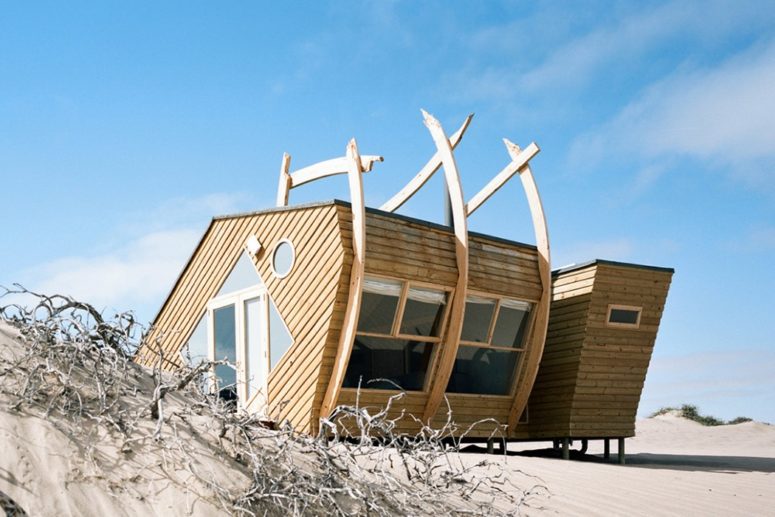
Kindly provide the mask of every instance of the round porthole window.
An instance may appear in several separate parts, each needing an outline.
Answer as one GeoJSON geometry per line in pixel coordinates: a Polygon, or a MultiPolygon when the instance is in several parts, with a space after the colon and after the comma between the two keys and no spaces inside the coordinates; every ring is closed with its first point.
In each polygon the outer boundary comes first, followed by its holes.
{"type": "Polygon", "coordinates": [[[290,272],[294,264],[295,256],[295,251],[291,242],[286,239],[281,239],[275,246],[272,256],[272,267],[274,275],[280,278],[287,276],[290,272]]]}

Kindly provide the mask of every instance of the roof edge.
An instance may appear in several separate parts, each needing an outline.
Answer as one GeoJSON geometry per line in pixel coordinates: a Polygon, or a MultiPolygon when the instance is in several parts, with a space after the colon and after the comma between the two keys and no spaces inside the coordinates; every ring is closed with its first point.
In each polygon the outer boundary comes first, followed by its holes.
{"type": "MultiPolygon", "coordinates": [[[[259,215],[300,209],[304,209],[335,205],[351,208],[351,202],[338,199],[331,200],[279,207],[274,207],[262,210],[226,215],[217,216],[213,218],[214,221],[219,220],[259,215]]],[[[443,232],[453,234],[454,230],[451,227],[425,220],[397,213],[384,211],[376,208],[366,206],[366,212],[420,225],[443,232]]],[[[486,239],[498,243],[514,246],[522,247],[535,250],[538,248],[535,245],[507,239],[492,235],[477,232],[469,231],[469,236],[486,239]]]]}
{"type": "Polygon", "coordinates": [[[635,269],[647,270],[674,274],[675,272],[674,268],[646,265],[634,263],[616,261],[601,259],[593,259],[577,264],[573,264],[556,269],[551,272],[553,276],[578,270],[595,265],[605,265],[635,269]]]}

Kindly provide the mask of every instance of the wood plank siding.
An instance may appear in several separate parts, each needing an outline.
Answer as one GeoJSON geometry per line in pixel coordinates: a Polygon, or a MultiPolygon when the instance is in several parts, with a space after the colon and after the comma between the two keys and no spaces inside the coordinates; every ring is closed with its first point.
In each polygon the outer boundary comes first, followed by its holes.
{"type": "Polygon", "coordinates": [[[168,360],[165,368],[176,366],[180,361],[177,352],[188,341],[208,302],[218,291],[243,251],[248,236],[255,235],[263,245],[262,249],[254,258],[254,263],[293,339],[293,345],[270,373],[268,380],[268,403],[270,414],[277,419],[287,419],[299,430],[311,432],[317,419],[313,410],[325,360],[326,344],[336,340],[341,319],[336,316],[342,312],[341,283],[346,259],[343,237],[339,230],[338,205],[331,203],[321,205],[276,209],[263,212],[214,219],[156,318],[152,330],[138,354],[138,362],[150,365],[157,359],[148,344],[159,342],[168,360]],[[290,240],[295,248],[295,261],[292,271],[284,278],[278,278],[271,271],[271,254],[276,243],[283,238],[290,240]]]}
{"type": "MultiPolygon", "coordinates": [[[[454,290],[457,279],[454,236],[450,228],[376,210],[368,209],[366,220],[366,274],[419,282],[454,290]]],[[[540,299],[542,289],[538,268],[537,250],[532,246],[472,233],[469,236],[469,279],[468,288],[473,294],[511,297],[529,301],[540,299]]],[[[490,418],[506,424],[513,399],[518,391],[532,389],[518,376],[513,394],[506,396],[447,394],[453,420],[462,430],[474,422],[490,418]]],[[[398,432],[416,433],[428,396],[428,392],[409,392],[392,405],[391,416],[405,415],[398,424],[398,432]]],[[[399,392],[388,390],[361,390],[359,404],[373,414],[382,409],[390,397],[399,392]]],[[[337,402],[341,405],[356,405],[357,390],[344,388],[337,402]]],[[[469,436],[488,437],[493,429],[493,423],[478,424],[469,436]]],[[[350,234],[351,216],[347,210],[340,210],[343,234],[346,242],[350,234]]],[[[438,427],[445,423],[448,411],[447,404],[443,403],[430,425],[438,427]]],[[[429,375],[435,376],[438,364],[434,359],[429,375]]],[[[331,343],[332,350],[327,348],[326,356],[334,356],[336,343],[331,343]]]]}
{"type": "Polygon", "coordinates": [[[559,438],[629,437],[634,435],[635,420],[639,401],[671,279],[674,270],[598,260],[588,264],[555,272],[553,280],[553,295],[547,339],[537,378],[528,403],[529,421],[517,430],[517,437],[526,439],[559,438]],[[608,319],[610,305],[616,305],[642,308],[639,325],[635,327],[611,326],[608,319]]]}

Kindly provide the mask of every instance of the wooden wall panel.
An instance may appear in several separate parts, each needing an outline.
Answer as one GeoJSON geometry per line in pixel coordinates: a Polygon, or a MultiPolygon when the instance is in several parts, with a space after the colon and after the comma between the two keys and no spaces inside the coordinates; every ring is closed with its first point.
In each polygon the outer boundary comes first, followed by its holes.
{"type": "MultiPolygon", "coordinates": [[[[203,238],[159,314],[149,339],[164,335],[163,343],[172,367],[177,358],[177,351],[187,342],[207,303],[217,292],[241,254],[248,235],[256,235],[263,247],[253,261],[293,339],[293,344],[270,374],[268,382],[269,413],[279,420],[289,420],[298,430],[310,432],[316,428],[317,423],[312,421],[315,396],[326,345],[332,333],[338,335],[338,329],[331,329],[331,323],[336,322],[335,311],[342,309],[336,303],[340,277],[345,261],[336,203],[276,210],[215,219],[203,238]],[[283,279],[275,277],[271,270],[271,255],[277,242],[283,238],[289,239],[294,244],[295,260],[292,271],[283,279]]],[[[145,346],[138,358],[141,362],[152,363],[153,359],[145,346]]]]}
{"type": "Polygon", "coordinates": [[[548,337],[537,380],[529,402],[529,423],[517,432],[519,438],[606,437],[632,437],[639,400],[670,283],[672,270],[596,261],[584,267],[560,273],[554,277],[554,290],[548,337]],[[643,307],[640,327],[636,329],[607,326],[608,304],[619,304],[643,307]]]}
{"type": "Polygon", "coordinates": [[[581,358],[571,417],[571,433],[578,436],[633,436],[638,405],[672,276],[672,271],[647,268],[636,268],[603,263],[598,265],[588,317],[588,329],[581,358]],[[641,321],[637,329],[607,326],[608,304],[618,304],[642,307],[641,321]]]}
{"type": "Polygon", "coordinates": [[[477,235],[471,235],[469,239],[470,256],[469,261],[469,289],[479,291],[535,301],[541,298],[542,289],[538,268],[537,250],[533,247],[525,245],[520,247],[485,238],[477,235]]]}
{"type": "Polygon", "coordinates": [[[528,422],[515,429],[517,438],[549,438],[567,436],[570,430],[570,419],[573,397],[579,371],[579,363],[587,327],[587,317],[592,296],[591,292],[596,270],[595,265],[569,275],[561,275],[553,277],[553,294],[546,343],[536,379],[528,403],[528,422]]]}
{"type": "MultiPolygon", "coordinates": [[[[366,273],[414,281],[435,283],[440,286],[454,288],[457,280],[454,239],[451,230],[369,210],[366,219],[366,273]]],[[[469,242],[469,289],[479,293],[508,296],[534,301],[540,297],[541,289],[536,248],[531,246],[505,242],[471,234],[469,242]]],[[[447,394],[455,423],[464,428],[474,422],[490,418],[506,424],[513,397],[447,394]]],[[[398,432],[415,433],[420,429],[417,421],[409,416],[421,417],[428,395],[424,392],[411,392],[394,404],[390,416],[397,417],[404,413],[397,426],[398,432]]],[[[396,393],[392,391],[361,390],[359,404],[373,414],[382,408],[390,396],[396,393]]],[[[340,208],[343,242],[343,249],[349,250],[351,217],[346,206],[340,208]]],[[[337,404],[355,406],[357,389],[342,389],[337,404]]],[[[431,422],[434,427],[443,425],[447,417],[446,403],[443,404],[431,422]]],[[[477,426],[471,436],[488,437],[494,426],[489,423],[477,426]]],[[[326,348],[325,357],[334,357],[336,343],[332,342],[326,348]]],[[[428,375],[435,375],[437,364],[435,360],[428,375]]],[[[344,274],[341,281],[345,289],[349,279],[344,274]]]]}

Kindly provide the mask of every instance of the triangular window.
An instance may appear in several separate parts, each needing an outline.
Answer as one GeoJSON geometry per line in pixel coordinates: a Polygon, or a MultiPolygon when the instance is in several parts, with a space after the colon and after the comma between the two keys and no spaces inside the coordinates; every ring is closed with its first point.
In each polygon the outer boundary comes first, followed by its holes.
{"type": "Polygon", "coordinates": [[[259,286],[265,286],[248,254],[243,251],[239,259],[226,279],[217,294],[216,297],[242,290],[247,288],[259,286]]]}

